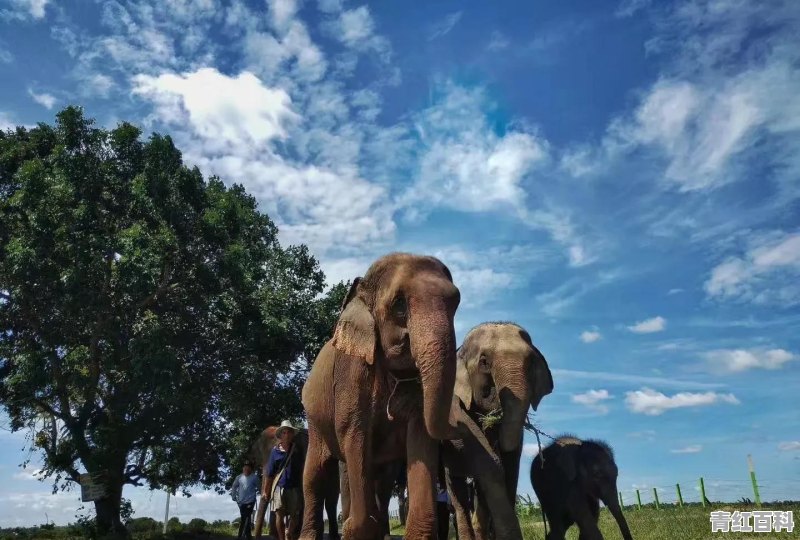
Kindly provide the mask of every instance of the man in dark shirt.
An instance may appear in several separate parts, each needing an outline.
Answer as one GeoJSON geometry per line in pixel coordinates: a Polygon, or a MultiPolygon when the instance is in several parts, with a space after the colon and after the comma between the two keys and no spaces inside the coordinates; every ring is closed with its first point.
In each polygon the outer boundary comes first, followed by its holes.
{"type": "Polygon", "coordinates": [[[296,431],[289,420],[284,420],[276,432],[277,443],[271,451],[268,463],[265,468],[266,472],[265,490],[263,494],[271,503],[271,508],[275,513],[278,540],[295,540],[296,530],[300,520],[300,514],[302,506],[302,479],[304,463],[304,458],[301,449],[292,442],[296,431]]]}

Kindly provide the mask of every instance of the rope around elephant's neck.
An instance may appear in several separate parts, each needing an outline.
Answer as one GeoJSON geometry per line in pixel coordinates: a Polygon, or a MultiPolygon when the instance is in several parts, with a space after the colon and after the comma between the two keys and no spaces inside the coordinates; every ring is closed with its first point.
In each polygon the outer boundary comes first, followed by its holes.
{"type": "Polygon", "coordinates": [[[386,411],[388,420],[393,421],[395,417],[391,414],[390,409],[391,401],[397,388],[399,384],[404,382],[408,382],[421,381],[419,376],[404,378],[399,378],[387,371],[387,375],[394,380],[393,386],[391,392],[387,401],[386,411]]]}

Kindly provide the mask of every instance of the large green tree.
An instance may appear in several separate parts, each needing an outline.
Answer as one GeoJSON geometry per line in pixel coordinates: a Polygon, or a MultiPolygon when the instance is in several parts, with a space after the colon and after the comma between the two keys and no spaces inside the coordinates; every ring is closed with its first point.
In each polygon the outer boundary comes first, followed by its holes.
{"type": "Polygon", "coordinates": [[[58,113],[55,124],[0,133],[0,400],[11,420],[12,429],[34,429],[33,447],[41,451],[45,475],[54,480],[54,490],[71,486],[83,471],[103,474],[108,496],[94,503],[101,531],[121,529],[119,513],[123,485],[130,484],[175,490],[198,484],[220,488],[248,441],[264,424],[303,413],[298,394],[310,361],[330,334],[346,286],[341,284],[323,296],[324,276],[305,246],[280,247],[276,227],[239,184],[228,188],[217,178],[204,179],[199,170],[187,168],[170,138],[156,134],[143,141],[139,128],[124,122],[111,131],[96,127],[79,108],[69,107],[58,113]]]}

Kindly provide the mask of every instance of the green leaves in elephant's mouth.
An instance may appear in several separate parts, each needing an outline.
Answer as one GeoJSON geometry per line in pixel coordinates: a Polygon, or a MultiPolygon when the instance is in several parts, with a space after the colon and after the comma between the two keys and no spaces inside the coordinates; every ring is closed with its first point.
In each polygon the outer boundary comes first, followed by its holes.
{"type": "Polygon", "coordinates": [[[501,422],[503,416],[503,412],[501,408],[498,408],[491,411],[484,415],[478,415],[481,427],[484,432],[501,422]]]}

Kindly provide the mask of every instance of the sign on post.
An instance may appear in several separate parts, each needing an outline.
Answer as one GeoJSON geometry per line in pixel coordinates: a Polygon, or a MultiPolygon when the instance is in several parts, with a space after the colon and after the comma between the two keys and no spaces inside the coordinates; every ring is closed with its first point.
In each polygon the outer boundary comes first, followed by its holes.
{"type": "Polygon", "coordinates": [[[80,481],[82,502],[89,502],[99,500],[106,497],[106,489],[104,479],[104,475],[101,473],[97,473],[93,474],[81,474],[79,479],[80,481]]]}

